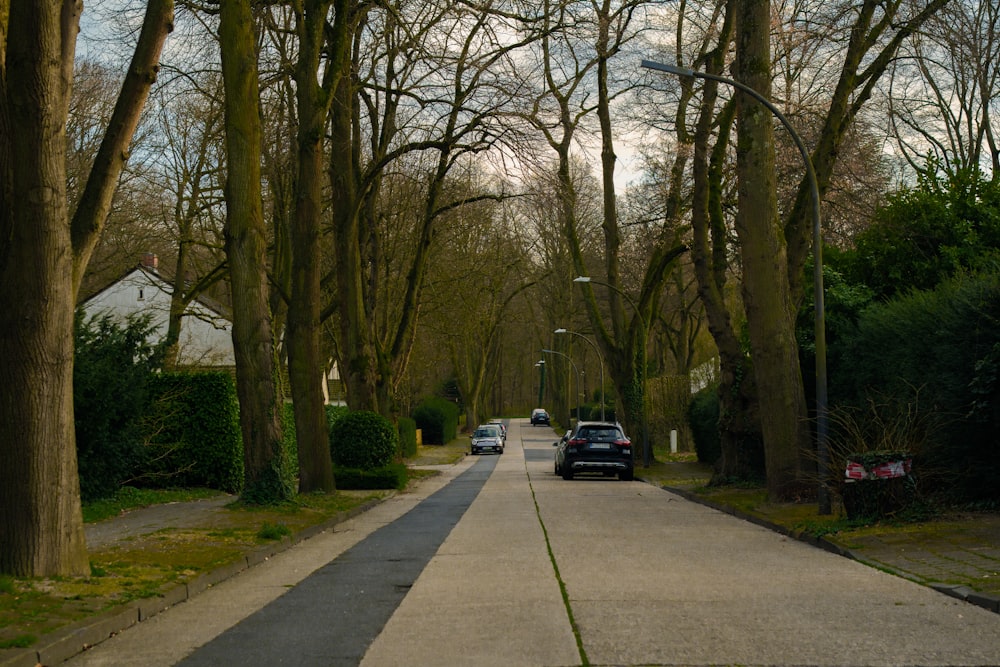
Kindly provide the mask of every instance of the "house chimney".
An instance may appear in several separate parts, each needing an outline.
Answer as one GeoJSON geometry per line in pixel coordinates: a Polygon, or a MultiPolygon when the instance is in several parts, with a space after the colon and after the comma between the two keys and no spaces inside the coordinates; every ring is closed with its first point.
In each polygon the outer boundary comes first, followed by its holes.
{"type": "Polygon", "coordinates": [[[141,266],[152,270],[155,272],[158,268],[158,256],[154,253],[150,253],[149,252],[141,254],[141,266]]]}

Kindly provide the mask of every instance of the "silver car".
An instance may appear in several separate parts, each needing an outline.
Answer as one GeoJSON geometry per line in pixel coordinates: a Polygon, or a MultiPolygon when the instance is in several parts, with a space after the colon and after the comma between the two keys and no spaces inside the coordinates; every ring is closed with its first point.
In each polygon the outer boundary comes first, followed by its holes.
{"type": "Polygon", "coordinates": [[[504,450],[504,440],[500,425],[496,424],[484,424],[477,427],[471,436],[471,454],[479,454],[488,450],[498,454],[502,454],[504,450]]]}

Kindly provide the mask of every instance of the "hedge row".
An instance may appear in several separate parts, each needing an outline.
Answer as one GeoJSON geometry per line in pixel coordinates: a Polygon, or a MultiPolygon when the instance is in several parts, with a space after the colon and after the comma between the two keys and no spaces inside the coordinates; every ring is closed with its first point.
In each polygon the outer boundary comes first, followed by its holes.
{"type": "Polygon", "coordinates": [[[421,430],[424,444],[446,444],[457,437],[458,424],[460,411],[456,404],[446,399],[438,397],[433,397],[423,401],[413,412],[412,416],[417,428],[421,430]]]}

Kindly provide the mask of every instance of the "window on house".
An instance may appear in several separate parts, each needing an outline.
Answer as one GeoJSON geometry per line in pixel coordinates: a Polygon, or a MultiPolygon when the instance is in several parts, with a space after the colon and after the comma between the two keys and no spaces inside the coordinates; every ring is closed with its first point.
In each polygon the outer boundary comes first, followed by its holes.
{"type": "Polygon", "coordinates": [[[139,288],[138,293],[138,300],[144,300],[144,290],[143,288],[139,288]]]}

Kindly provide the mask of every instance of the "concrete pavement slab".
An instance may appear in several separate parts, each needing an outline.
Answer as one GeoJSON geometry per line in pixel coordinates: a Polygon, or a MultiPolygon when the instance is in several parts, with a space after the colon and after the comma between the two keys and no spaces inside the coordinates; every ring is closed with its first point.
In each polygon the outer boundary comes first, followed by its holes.
{"type": "Polygon", "coordinates": [[[590,663],[614,665],[732,664],[755,665],[981,665],[1000,663],[1000,618],[984,610],[946,598],[926,588],[804,544],[650,486],[599,479],[560,480],[540,466],[530,470],[536,498],[590,663]]]}
{"type": "Polygon", "coordinates": [[[402,665],[453,666],[580,665],[580,657],[525,471],[525,460],[517,423],[509,428],[507,451],[500,457],[496,469],[464,517],[441,546],[379,636],[375,639],[361,663],[363,667],[386,667],[402,665]]]}

